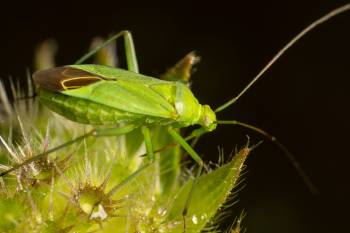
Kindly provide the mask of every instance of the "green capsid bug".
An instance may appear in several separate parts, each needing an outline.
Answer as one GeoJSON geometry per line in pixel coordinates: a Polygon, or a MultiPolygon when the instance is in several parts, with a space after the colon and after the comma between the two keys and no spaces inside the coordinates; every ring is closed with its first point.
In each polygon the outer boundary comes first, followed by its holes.
{"type": "Polygon", "coordinates": [[[73,121],[81,123],[97,125],[115,125],[121,123],[125,124],[148,125],[152,124],[169,125],[176,127],[185,127],[198,124],[207,132],[214,130],[216,127],[216,116],[213,110],[207,105],[201,105],[187,86],[180,82],[174,82],[166,81],[146,76],[126,70],[98,65],[73,65],[69,66],[61,67],[36,72],[33,76],[35,82],[40,88],[39,98],[47,107],[73,121]]]}

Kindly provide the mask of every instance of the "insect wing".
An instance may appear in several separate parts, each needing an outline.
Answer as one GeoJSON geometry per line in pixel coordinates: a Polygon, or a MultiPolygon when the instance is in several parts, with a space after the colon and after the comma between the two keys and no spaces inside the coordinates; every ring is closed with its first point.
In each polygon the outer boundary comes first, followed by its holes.
{"type": "Polygon", "coordinates": [[[89,100],[93,102],[106,105],[123,111],[163,118],[174,118],[176,111],[174,107],[166,99],[151,88],[141,82],[126,81],[118,79],[114,81],[110,81],[102,80],[93,84],[76,89],[64,91],[61,93],[68,95],[89,100]]]}
{"type": "Polygon", "coordinates": [[[121,80],[129,82],[136,82],[141,83],[147,86],[149,85],[156,84],[161,84],[172,83],[167,81],[166,81],[136,73],[126,70],[118,68],[98,65],[85,64],[83,65],[71,65],[68,67],[76,68],[98,76],[103,78],[106,79],[121,80]]]}
{"type": "Polygon", "coordinates": [[[75,89],[84,86],[89,85],[104,79],[104,78],[85,71],[73,68],[67,67],[57,67],[52,69],[42,70],[38,71],[33,74],[33,78],[35,82],[38,86],[42,88],[50,91],[59,92],[64,90],[75,89]]]}

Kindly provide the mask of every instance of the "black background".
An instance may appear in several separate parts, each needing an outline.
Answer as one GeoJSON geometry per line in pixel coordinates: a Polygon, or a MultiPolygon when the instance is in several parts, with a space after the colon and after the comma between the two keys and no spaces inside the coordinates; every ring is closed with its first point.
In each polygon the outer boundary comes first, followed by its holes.
{"type": "MultiPolygon", "coordinates": [[[[266,141],[254,151],[248,161],[243,190],[239,194],[239,203],[231,208],[236,216],[243,208],[247,213],[244,224],[249,232],[346,232],[349,213],[349,148],[350,113],[349,109],[350,59],[350,11],[319,27],[304,38],[274,65],[254,87],[233,106],[217,117],[221,119],[235,119],[256,125],[276,135],[293,152],[320,191],[317,196],[311,195],[290,164],[276,146],[266,141]]],[[[59,65],[72,63],[86,51],[93,36],[100,35],[105,36],[123,29],[130,29],[133,33],[141,71],[145,74],[154,75],[161,73],[189,51],[195,50],[203,58],[193,78],[193,91],[200,101],[215,107],[237,94],[285,43],[311,22],[346,1],[268,1],[224,3],[217,1],[211,3],[177,2],[160,7],[143,6],[127,7],[116,1],[109,3],[99,2],[79,4],[50,3],[31,5],[18,4],[14,7],[2,7],[0,17],[0,78],[24,78],[27,67],[31,70],[34,47],[46,38],[54,38],[60,46],[57,61],[59,65]]],[[[253,142],[258,142],[262,137],[250,131],[230,126],[220,126],[217,131],[204,137],[200,142],[197,149],[207,161],[217,161],[217,145],[222,146],[228,156],[234,146],[242,146],[246,141],[246,135],[250,135],[253,142]]]]}

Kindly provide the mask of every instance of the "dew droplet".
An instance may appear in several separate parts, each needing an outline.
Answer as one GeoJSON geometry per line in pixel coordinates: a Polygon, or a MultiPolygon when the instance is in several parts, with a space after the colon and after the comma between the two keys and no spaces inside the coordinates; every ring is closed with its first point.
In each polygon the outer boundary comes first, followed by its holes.
{"type": "Polygon", "coordinates": [[[193,215],[192,217],[192,221],[194,224],[198,224],[198,220],[196,216],[197,215],[193,215]]]}
{"type": "Polygon", "coordinates": [[[151,197],[151,201],[154,201],[152,202],[156,201],[156,198],[153,194],[151,197]]]}
{"type": "Polygon", "coordinates": [[[163,208],[159,208],[157,212],[160,216],[165,216],[167,214],[167,210],[163,208]]]}
{"type": "Polygon", "coordinates": [[[93,219],[100,218],[98,219],[103,220],[107,218],[108,216],[108,215],[105,211],[102,205],[100,203],[98,206],[98,211],[92,213],[90,217],[90,219],[93,219]]]}

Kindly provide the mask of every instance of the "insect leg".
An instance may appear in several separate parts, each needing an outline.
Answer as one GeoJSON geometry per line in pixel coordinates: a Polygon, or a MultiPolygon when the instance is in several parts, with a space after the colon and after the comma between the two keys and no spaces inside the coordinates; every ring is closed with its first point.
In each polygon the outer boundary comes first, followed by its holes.
{"type": "Polygon", "coordinates": [[[199,168],[196,175],[194,180],[193,181],[191,189],[185,203],[185,205],[182,213],[184,225],[184,233],[186,229],[186,217],[191,201],[194,189],[198,181],[198,179],[201,174],[204,165],[203,161],[200,157],[186,141],[183,137],[170,127],[168,129],[169,134],[173,137],[175,141],[179,143],[188,154],[199,164],[199,168]]]}
{"type": "Polygon", "coordinates": [[[127,62],[128,70],[138,73],[139,72],[135,49],[131,33],[129,31],[125,30],[116,34],[108,39],[103,43],[90,51],[77,60],[74,64],[80,64],[82,63],[95,54],[102,48],[121,37],[124,37],[124,42],[126,57],[127,62]]]}
{"type": "Polygon", "coordinates": [[[140,126],[140,123],[131,123],[124,126],[115,128],[110,128],[94,129],[89,132],[78,137],[72,140],[55,147],[44,152],[36,155],[24,161],[20,164],[15,165],[11,168],[7,170],[0,173],[0,177],[4,176],[13,171],[19,168],[37,160],[54,152],[64,148],[73,144],[81,141],[86,138],[93,136],[95,137],[104,136],[113,136],[122,135],[132,131],[140,126]]]}
{"type": "Polygon", "coordinates": [[[138,63],[137,60],[136,53],[132,36],[130,32],[128,31],[124,31],[125,33],[124,40],[126,57],[127,61],[128,70],[138,73],[139,73],[138,63]]]}
{"type": "Polygon", "coordinates": [[[147,154],[149,161],[153,162],[154,160],[154,153],[151,139],[150,132],[149,128],[146,126],[142,126],[141,129],[141,131],[144,137],[147,153],[147,154]]]}
{"type": "MultiPolygon", "coordinates": [[[[174,142],[172,143],[166,144],[166,145],[157,149],[153,150],[153,154],[165,151],[178,145],[178,143],[174,142]]],[[[195,138],[195,140],[201,136],[199,135],[191,135],[183,139],[187,141],[192,139],[195,138]]],[[[139,156],[141,157],[147,156],[147,153],[143,154],[139,156]]]]}
{"type": "Polygon", "coordinates": [[[154,182],[154,187],[155,193],[160,194],[162,189],[161,187],[160,174],[160,164],[159,157],[156,158],[154,155],[155,151],[153,150],[153,146],[151,138],[150,129],[146,126],[142,126],[141,129],[141,131],[144,137],[144,140],[146,148],[148,160],[148,162],[145,166],[149,165],[154,164],[154,169],[153,167],[154,174],[152,177],[152,178],[154,182]]]}
{"type": "Polygon", "coordinates": [[[92,135],[96,137],[103,136],[114,136],[123,135],[128,133],[141,126],[142,122],[132,122],[134,123],[129,123],[119,127],[107,128],[103,128],[95,129],[94,131],[94,135],[92,135]]]}

